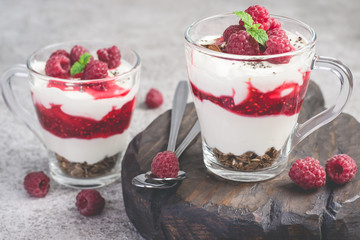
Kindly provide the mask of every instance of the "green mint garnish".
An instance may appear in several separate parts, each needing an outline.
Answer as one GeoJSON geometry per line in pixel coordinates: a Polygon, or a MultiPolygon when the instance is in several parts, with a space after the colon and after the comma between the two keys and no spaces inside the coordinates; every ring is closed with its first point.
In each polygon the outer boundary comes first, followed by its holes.
{"type": "Polygon", "coordinates": [[[73,76],[77,74],[82,72],[84,70],[85,66],[90,60],[92,56],[91,55],[91,54],[87,52],[80,56],[79,60],[72,65],[70,72],[71,76],[73,76]]]}
{"type": "MultiPolygon", "coordinates": [[[[259,43],[264,46],[266,46],[266,43],[268,39],[268,36],[265,30],[258,28],[253,27],[245,30],[259,43]]],[[[255,26],[254,24],[253,26],[255,26]]]]}
{"type": "Polygon", "coordinates": [[[239,11],[241,12],[233,12],[238,16],[239,16],[244,23],[244,26],[247,32],[259,43],[264,46],[266,46],[266,41],[268,40],[268,36],[265,30],[259,28],[260,24],[253,24],[254,20],[253,22],[252,16],[247,13],[243,11],[239,11]]]}
{"type": "Polygon", "coordinates": [[[241,18],[241,19],[244,23],[245,24],[245,28],[250,27],[253,25],[253,20],[251,16],[247,13],[243,11],[239,11],[241,12],[234,12],[234,14],[241,18]]]}

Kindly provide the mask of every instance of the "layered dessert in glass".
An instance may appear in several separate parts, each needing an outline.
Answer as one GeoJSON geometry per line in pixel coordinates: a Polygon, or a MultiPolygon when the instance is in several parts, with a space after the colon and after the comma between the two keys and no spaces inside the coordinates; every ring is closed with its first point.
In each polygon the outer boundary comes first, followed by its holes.
{"type": "Polygon", "coordinates": [[[70,50],[65,49],[69,55],[53,60],[55,63],[50,62],[51,55],[47,61],[40,59],[33,59],[31,68],[35,72],[31,88],[33,102],[41,126],[43,142],[49,150],[55,157],[50,165],[50,170],[54,172],[56,176],[63,175],[73,178],[83,179],[94,178],[111,175],[116,172],[119,178],[120,158],[128,143],[128,133],[132,115],[136,102],[136,97],[139,87],[139,59],[135,53],[127,49],[120,49],[115,46],[100,45],[90,42],[83,45],[87,47],[76,45],[70,50]],[[86,52],[90,54],[82,70],[70,74],[76,61],[80,62],[79,57],[75,60],[71,59],[74,47],[81,47],[79,56],[86,52]],[[105,50],[105,61],[99,54],[99,49],[105,50]],[[115,47],[118,48],[114,54],[110,49],[115,47]],[[112,62],[113,55],[117,56],[118,60],[112,62]]]}
{"type": "Polygon", "coordinates": [[[186,33],[186,55],[188,74],[196,110],[200,123],[203,141],[204,161],[206,166],[216,173],[227,169],[231,171],[230,175],[237,171],[250,172],[261,171],[281,164],[282,155],[287,155],[287,142],[295,127],[308,85],[314,48],[305,53],[301,51],[310,41],[298,31],[289,31],[285,28],[287,23],[285,19],[283,28],[278,18],[273,17],[268,14],[267,20],[260,19],[261,10],[255,9],[256,14],[249,11],[254,20],[252,24],[258,24],[257,28],[262,28],[268,35],[264,46],[255,41],[245,28],[242,19],[233,14],[220,15],[201,20],[189,27],[186,33]]]}

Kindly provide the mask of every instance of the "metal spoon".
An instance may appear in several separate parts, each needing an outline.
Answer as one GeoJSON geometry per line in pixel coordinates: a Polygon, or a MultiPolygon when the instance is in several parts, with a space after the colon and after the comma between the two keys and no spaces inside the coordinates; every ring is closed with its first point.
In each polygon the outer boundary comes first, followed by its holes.
{"type": "MultiPolygon", "coordinates": [[[[173,107],[171,113],[170,131],[168,145],[167,150],[170,151],[175,151],[176,140],[177,138],[181,122],[185,109],[188,96],[189,89],[186,81],[180,81],[177,86],[176,88],[174,97],[173,102],[173,107]]],[[[137,180],[140,181],[145,182],[145,175],[139,175],[141,176],[137,176],[137,180]]],[[[134,181],[136,184],[136,179],[134,180],[133,178],[133,183],[135,186],[134,181]]],[[[155,182],[154,181],[150,179],[148,182],[151,181],[155,182]]]]}
{"type": "MultiPolygon", "coordinates": [[[[156,178],[147,176],[152,173],[150,172],[149,172],[141,174],[138,175],[133,178],[132,183],[135,186],[145,188],[154,188],[161,189],[170,188],[174,186],[178,183],[179,180],[183,180],[186,176],[186,173],[180,170],[177,178],[156,178]]],[[[184,139],[175,152],[176,156],[179,158],[180,156],[183,152],[197,135],[200,131],[200,126],[198,121],[197,121],[184,139]]]]}
{"type": "MultiPolygon", "coordinates": [[[[171,113],[170,132],[168,145],[167,150],[170,151],[174,152],[175,150],[176,141],[183,116],[186,105],[189,90],[186,81],[180,81],[177,86],[174,97],[173,102],[173,107],[171,113]]],[[[143,180],[142,176],[140,180],[143,180]]]]}

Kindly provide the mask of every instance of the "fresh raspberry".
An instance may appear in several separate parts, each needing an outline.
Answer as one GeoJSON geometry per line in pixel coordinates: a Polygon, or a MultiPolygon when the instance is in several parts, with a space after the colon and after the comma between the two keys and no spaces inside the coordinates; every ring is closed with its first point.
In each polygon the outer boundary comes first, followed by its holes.
{"type": "Polygon", "coordinates": [[[225,48],[225,52],[232,54],[245,55],[259,55],[260,51],[259,49],[259,45],[256,40],[249,35],[245,30],[240,30],[239,32],[235,33],[232,34],[229,38],[227,44],[225,48]]]}
{"type": "Polygon", "coordinates": [[[108,68],[111,69],[118,67],[120,64],[121,55],[120,51],[117,46],[111,46],[113,47],[100,49],[97,52],[98,58],[99,60],[104,62],[108,64],[108,68]]]}
{"type": "MultiPolygon", "coordinates": [[[[80,56],[87,52],[88,54],[89,52],[85,47],[78,45],[76,45],[71,49],[70,54],[71,65],[72,65],[80,59],[80,56]]],[[[91,61],[93,59],[92,57],[91,61]]]]}
{"type": "Polygon", "coordinates": [[[52,56],[59,55],[63,55],[68,58],[70,58],[70,54],[65,50],[64,49],[61,49],[57,50],[50,55],[50,59],[52,56]]]}
{"type": "Polygon", "coordinates": [[[274,18],[270,17],[269,20],[269,25],[270,23],[269,28],[268,30],[272,30],[275,29],[280,28],[282,27],[280,21],[274,18]]]}
{"type": "Polygon", "coordinates": [[[324,185],[325,185],[326,179],[326,174],[323,168],[320,164],[319,161],[313,158],[309,157],[308,157],[304,159],[299,159],[294,163],[290,169],[289,174],[289,176],[295,184],[306,190],[307,189],[311,189],[318,188],[324,185]]]}
{"type": "Polygon", "coordinates": [[[158,89],[151,88],[148,92],[146,96],[146,98],[145,102],[149,109],[150,108],[156,108],[160,106],[163,102],[163,97],[160,91],[156,90],[158,89]]]}
{"type": "Polygon", "coordinates": [[[46,63],[45,70],[46,75],[48,76],[66,79],[67,78],[70,76],[70,69],[71,67],[69,58],[63,55],[55,55],[51,57],[50,57],[46,63]]]}
{"type": "MultiPolygon", "coordinates": [[[[270,35],[266,43],[267,49],[265,50],[264,55],[280,54],[292,51],[295,49],[291,44],[288,38],[284,36],[280,37],[275,35],[270,35]]],[[[292,56],[286,56],[282,57],[274,58],[267,60],[270,62],[276,64],[284,64],[289,62],[292,56]]]]}
{"type": "Polygon", "coordinates": [[[169,177],[167,178],[178,177],[179,165],[178,159],[173,151],[165,151],[163,152],[159,152],[154,158],[151,167],[151,171],[153,175],[160,178],[164,178],[169,177]]]}
{"type": "MultiPolygon", "coordinates": [[[[247,9],[244,11],[247,13],[251,16],[255,24],[259,23],[261,25],[258,27],[266,31],[269,29],[270,25],[269,18],[270,16],[268,11],[266,8],[259,5],[253,5],[255,6],[251,6],[247,9]]],[[[244,24],[242,20],[240,20],[239,23],[239,25],[243,26],[244,24]]]]}
{"type": "Polygon", "coordinates": [[[230,36],[234,33],[236,33],[240,31],[240,30],[244,30],[246,29],[242,26],[238,25],[232,25],[227,28],[226,29],[223,33],[223,39],[226,43],[227,42],[230,36]]]}
{"type": "Polygon", "coordinates": [[[280,28],[274,28],[276,29],[268,30],[267,33],[269,37],[272,36],[284,37],[287,38],[287,34],[286,34],[285,30],[284,30],[280,28]]]}
{"type": "Polygon", "coordinates": [[[108,67],[106,63],[98,60],[94,60],[88,63],[87,63],[84,69],[83,73],[81,77],[82,80],[101,79],[106,78],[108,75],[108,67]]]}
{"type": "Polygon", "coordinates": [[[40,171],[41,172],[32,172],[26,175],[24,179],[24,187],[29,194],[34,197],[41,198],[46,196],[48,192],[50,187],[49,183],[50,179],[49,178],[44,172],[40,171]]]}
{"type": "Polygon", "coordinates": [[[328,177],[334,182],[338,184],[343,184],[350,181],[355,175],[357,171],[357,165],[355,161],[349,156],[345,154],[340,154],[334,156],[328,160],[325,166],[326,172],[328,177]]]}
{"type": "Polygon", "coordinates": [[[84,189],[86,190],[81,190],[78,194],[76,198],[76,206],[80,213],[84,216],[90,216],[100,214],[104,208],[105,204],[105,200],[97,190],[93,189],[84,189]]]}

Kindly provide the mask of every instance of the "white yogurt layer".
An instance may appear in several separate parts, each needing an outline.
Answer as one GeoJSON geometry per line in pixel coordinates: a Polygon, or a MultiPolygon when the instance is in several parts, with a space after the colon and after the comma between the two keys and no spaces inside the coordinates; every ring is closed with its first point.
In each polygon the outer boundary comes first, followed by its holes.
{"type": "MultiPolygon", "coordinates": [[[[132,75],[116,84],[126,89],[130,89],[129,93],[123,96],[108,98],[96,99],[85,91],[64,91],[55,87],[47,87],[48,81],[43,80],[35,77],[32,87],[33,99],[34,103],[42,104],[46,108],[50,109],[52,104],[61,105],[61,110],[68,115],[89,118],[99,121],[111,111],[114,109],[120,109],[125,104],[133,99],[137,94],[139,87],[139,82],[132,75]]],[[[71,162],[86,162],[89,164],[93,164],[124,150],[128,142],[127,131],[105,138],[82,139],[72,138],[61,138],[56,136],[44,129],[43,134],[45,143],[48,149],[64,157],[71,162]]],[[[121,64],[117,70],[118,73],[123,73],[128,71],[132,68],[130,64],[122,60],[121,64]]],[[[37,62],[34,68],[38,73],[44,73],[45,62],[37,62]]]]}
{"type": "Polygon", "coordinates": [[[225,153],[232,153],[236,155],[240,155],[248,151],[252,151],[262,156],[268,148],[273,147],[280,149],[286,141],[294,126],[297,121],[298,113],[291,116],[279,115],[273,116],[251,117],[241,116],[233,113],[221,107],[206,100],[202,102],[197,98],[194,98],[194,102],[200,123],[202,136],[210,147],[216,148],[225,153]]]}
{"type": "MultiPolygon", "coordinates": [[[[200,90],[218,97],[223,96],[233,96],[235,104],[237,105],[247,98],[248,90],[248,82],[250,81],[253,87],[264,93],[271,91],[285,83],[297,83],[300,87],[303,83],[303,73],[310,70],[313,55],[309,56],[305,54],[301,54],[292,58],[288,64],[274,64],[264,61],[256,63],[245,61],[235,61],[211,56],[187,47],[186,51],[192,51],[187,53],[188,71],[190,81],[200,90]]],[[[274,147],[278,150],[282,148],[297,122],[298,113],[291,116],[281,115],[274,115],[255,117],[239,115],[231,112],[207,100],[202,101],[194,96],[194,101],[201,128],[202,136],[210,147],[216,148],[225,153],[232,153],[236,155],[240,155],[248,151],[252,151],[262,156],[268,148],[274,147]]],[[[292,91],[286,88],[280,95],[285,96],[292,91]]],[[[199,44],[201,43],[217,37],[211,36],[203,39],[199,44]]],[[[288,33],[289,38],[298,39],[297,35],[288,33]]]]}
{"type": "Polygon", "coordinates": [[[106,157],[110,157],[120,152],[124,151],[127,146],[129,139],[128,131],[126,129],[122,134],[118,134],[105,138],[82,139],[70,138],[62,138],[58,137],[47,131],[44,128],[43,135],[48,149],[60,155],[68,160],[72,162],[86,162],[89,164],[93,164],[98,162],[102,160],[106,157]]]}

